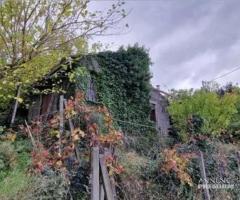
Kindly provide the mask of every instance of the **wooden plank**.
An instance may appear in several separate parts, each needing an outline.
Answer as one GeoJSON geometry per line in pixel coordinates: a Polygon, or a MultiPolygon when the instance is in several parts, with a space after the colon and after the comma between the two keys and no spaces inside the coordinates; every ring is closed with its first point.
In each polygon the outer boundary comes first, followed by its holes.
{"type": "Polygon", "coordinates": [[[104,188],[102,184],[100,186],[100,200],[104,200],[105,196],[104,188]]]}
{"type": "MultiPolygon", "coordinates": [[[[11,126],[14,124],[17,111],[18,105],[18,99],[16,99],[15,102],[12,115],[10,125],[11,126]]],[[[19,98],[20,96],[21,89],[21,85],[18,85],[17,88],[17,96],[15,97],[19,98]]]]}
{"type": "MultiPolygon", "coordinates": [[[[116,184],[113,176],[110,176],[110,181],[113,194],[114,200],[118,199],[117,198],[116,189],[116,184]]],[[[104,148],[104,155],[105,157],[110,156],[114,156],[114,149],[112,148],[113,149],[109,148],[104,148]]]]}
{"type": "MultiPolygon", "coordinates": [[[[69,127],[72,134],[74,131],[74,126],[71,118],[68,119],[69,125],[69,127]]],[[[76,144],[75,151],[76,157],[79,162],[80,162],[80,155],[78,147],[78,144],[76,144]]],[[[65,100],[64,98],[64,103],[66,109],[67,103],[66,98],[65,100]]]]}
{"type": "Polygon", "coordinates": [[[60,145],[59,149],[59,153],[61,153],[61,138],[63,134],[64,130],[64,96],[62,95],[60,96],[59,107],[59,111],[60,119],[59,130],[60,134],[59,139],[59,145],[60,145]]]}
{"type": "Polygon", "coordinates": [[[113,176],[111,176],[110,179],[112,189],[113,195],[113,199],[116,200],[117,198],[116,185],[116,184],[115,180],[113,176]]]}
{"type": "Polygon", "coordinates": [[[39,118],[41,109],[42,99],[42,95],[38,95],[38,96],[33,97],[33,102],[31,104],[29,108],[28,117],[28,121],[31,122],[33,120],[40,120],[39,118]]]}
{"type": "Polygon", "coordinates": [[[48,119],[49,114],[51,110],[54,98],[54,94],[50,94],[50,98],[48,103],[46,113],[45,113],[43,121],[46,122],[48,119]]]}
{"type": "Polygon", "coordinates": [[[205,200],[210,200],[210,195],[208,186],[206,173],[205,168],[204,160],[202,151],[200,151],[200,167],[201,175],[203,179],[204,185],[204,194],[205,200]]]}
{"type": "Polygon", "coordinates": [[[238,151],[237,154],[237,160],[239,173],[240,175],[240,151],[238,151]]]}
{"type": "Polygon", "coordinates": [[[91,170],[92,174],[91,189],[91,200],[99,200],[100,191],[99,188],[100,187],[99,182],[99,147],[92,147],[91,156],[91,170]]]}
{"type": "Polygon", "coordinates": [[[29,126],[26,120],[25,119],[25,124],[27,128],[27,131],[31,140],[33,147],[36,151],[37,147],[37,146],[32,134],[29,126]]]}
{"type": "Polygon", "coordinates": [[[113,194],[111,185],[109,176],[106,165],[105,166],[105,162],[104,155],[102,154],[100,154],[100,164],[103,180],[105,192],[107,199],[108,200],[114,200],[114,196],[113,194]]]}

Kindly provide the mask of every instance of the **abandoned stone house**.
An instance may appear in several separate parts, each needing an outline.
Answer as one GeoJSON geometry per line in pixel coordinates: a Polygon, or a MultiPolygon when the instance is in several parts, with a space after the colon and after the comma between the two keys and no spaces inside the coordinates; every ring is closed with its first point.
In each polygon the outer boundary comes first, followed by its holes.
{"type": "MultiPolygon", "coordinates": [[[[91,73],[97,73],[101,70],[99,65],[96,59],[92,56],[86,56],[78,60],[77,58],[78,62],[71,66],[71,60],[63,60],[62,63],[64,63],[65,67],[62,65],[58,65],[48,74],[40,81],[34,84],[34,88],[36,88],[39,90],[43,90],[47,89],[51,86],[56,84],[61,86],[66,92],[65,97],[67,98],[73,95],[72,86],[67,77],[66,79],[66,75],[70,71],[78,66],[84,65],[91,73]],[[66,64],[68,66],[66,69],[66,64]]],[[[167,107],[168,105],[167,96],[158,88],[151,87],[150,100],[151,110],[150,119],[155,122],[158,133],[163,135],[167,135],[170,125],[169,120],[169,116],[167,112],[167,107]]],[[[28,119],[31,120],[35,118],[40,116],[44,116],[57,110],[58,110],[59,100],[59,94],[53,93],[49,93],[47,94],[31,95],[32,102],[34,102],[29,108],[28,115],[28,119]]],[[[94,85],[94,82],[90,76],[88,80],[86,92],[86,100],[92,102],[97,102],[96,89],[94,85]]]]}
{"type": "Polygon", "coordinates": [[[168,102],[167,97],[168,94],[164,92],[159,89],[159,86],[156,87],[158,88],[154,88],[154,86],[151,90],[151,96],[150,100],[151,110],[150,117],[152,121],[155,121],[158,132],[162,135],[167,135],[170,127],[170,124],[169,115],[167,111],[168,102]]]}

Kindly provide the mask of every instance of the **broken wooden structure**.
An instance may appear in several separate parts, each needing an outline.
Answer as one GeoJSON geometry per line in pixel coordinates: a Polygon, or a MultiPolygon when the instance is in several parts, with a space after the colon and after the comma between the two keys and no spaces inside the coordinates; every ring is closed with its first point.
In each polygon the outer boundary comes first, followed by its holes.
{"type": "Polygon", "coordinates": [[[91,172],[92,176],[91,181],[91,200],[105,200],[103,199],[110,200],[116,200],[117,198],[115,183],[113,176],[109,175],[107,167],[105,161],[106,156],[112,155],[112,153],[109,149],[103,148],[99,148],[99,146],[94,146],[96,147],[92,147],[91,156],[91,172]]]}

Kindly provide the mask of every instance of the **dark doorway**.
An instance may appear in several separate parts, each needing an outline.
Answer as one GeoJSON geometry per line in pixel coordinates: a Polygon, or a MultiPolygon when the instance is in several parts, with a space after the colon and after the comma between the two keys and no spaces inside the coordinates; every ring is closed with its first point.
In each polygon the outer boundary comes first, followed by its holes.
{"type": "Polygon", "coordinates": [[[150,120],[154,122],[156,122],[156,116],[155,105],[153,104],[152,103],[151,107],[150,120]]]}

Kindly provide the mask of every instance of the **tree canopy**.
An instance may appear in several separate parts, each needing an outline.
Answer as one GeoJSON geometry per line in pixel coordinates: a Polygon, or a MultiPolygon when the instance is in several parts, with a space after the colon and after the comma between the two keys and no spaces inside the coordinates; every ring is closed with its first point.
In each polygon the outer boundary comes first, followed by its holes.
{"type": "Polygon", "coordinates": [[[124,1],[118,1],[111,6],[107,11],[90,11],[88,7],[90,1],[86,0],[3,0],[0,6],[0,94],[0,107],[14,97],[14,92],[18,84],[24,85],[28,85],[41,77],[63,57],[69,56],[72,53],[87,53],[87,39],[95,35],[106,34],[108,30],[112,28],[126,16],[123,6],[124,1]]]}
{"type": "Polygon", "coordinates": [[[186,139],[191,134],[194,132],[196,134],[202,134],[214,136],[218,136],[226,130],[230,124],[233,117],[237,112],[237,107],[236,107],[239,97],[239,95],[235,92],[227,92],[220,96],[216,91],[209,91],[203,88],[195,91],[191,90],[181,91],[176,95],[175,93],[176,98],[172,100],[168,109],[169,112],[172,118],[174,127],[176,128],[181,137],[186,139]],[[192,129],[197,122],[201,126],[197,128],[197,132],[190,130],[190,125],[192,129]]]}

